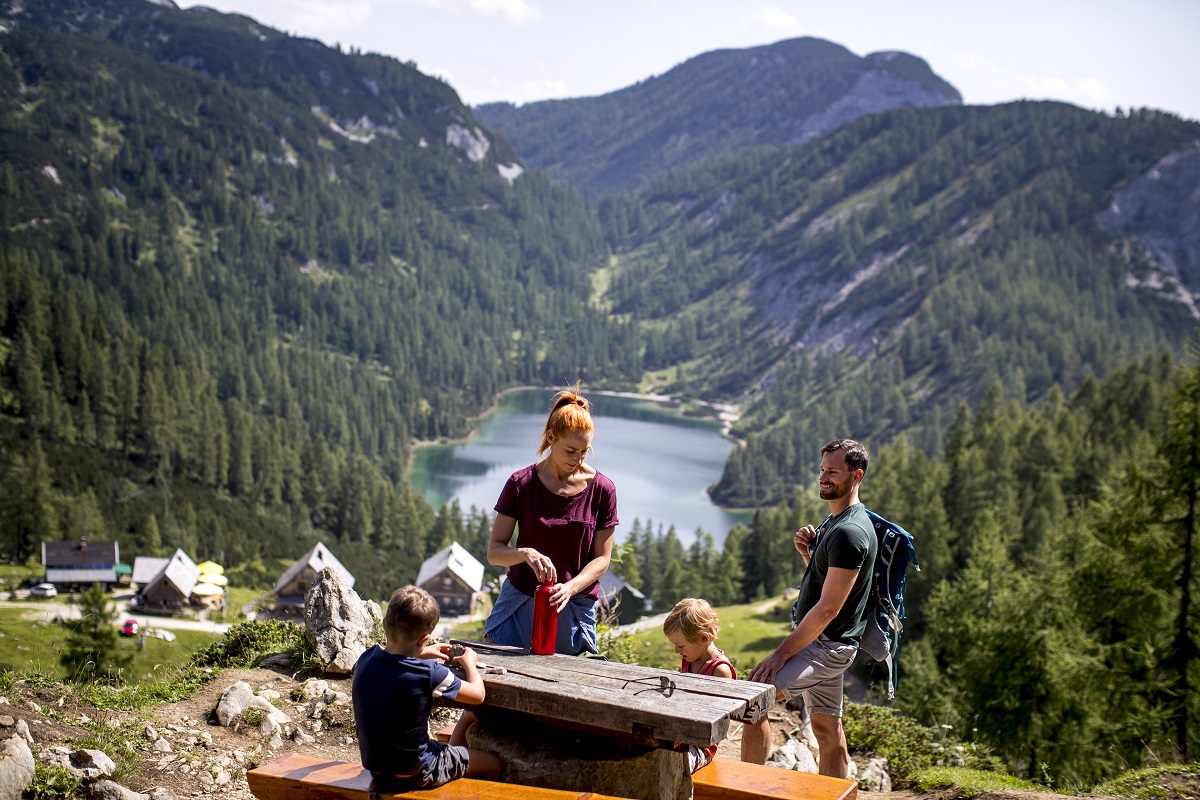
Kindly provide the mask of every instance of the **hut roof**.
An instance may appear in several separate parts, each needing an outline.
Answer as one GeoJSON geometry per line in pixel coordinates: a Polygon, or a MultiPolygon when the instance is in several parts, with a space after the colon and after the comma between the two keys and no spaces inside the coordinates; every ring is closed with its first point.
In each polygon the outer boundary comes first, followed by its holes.
{"type": "Polygon", "coordinates": [[[431,556],[421,565],[416,584],[421,586],[444,570],[449,569],[456,575],[473,591],[481,590],[485,566],[457,542],[452,544],[431,556]]]}
{"type": "Polygon", "coordinates": [[[273,592],[277,594],[303,572],[306,568],[310,568],[315,573],[328,566],[333,567],[342,572],[348,582],[348,586],[352,588],[355,582],[355,578],[328,549],[323,543],[318,543],[284,572],[275,585],[273,592]]]}

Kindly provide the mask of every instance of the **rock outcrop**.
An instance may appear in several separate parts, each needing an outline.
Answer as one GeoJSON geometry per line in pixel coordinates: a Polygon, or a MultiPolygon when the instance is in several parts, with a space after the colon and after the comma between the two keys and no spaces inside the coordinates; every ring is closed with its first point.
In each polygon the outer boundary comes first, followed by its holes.
{"type": "Polygon", "coordinates": [[[349,676],[359,656],[377,642],[374,632],[375,624],[382,621],[382,614],[377,603],[363,600],[353,591],[340,572],[331,567],[324,567],[305,595],[305,622],[306,636],[321,660],[327,675],[338,677],[349,676]]]}
{"type": "Polygon", "coordinates": [[[117,768],[112,759],[102,751],[90,749],[72,749],[64,747],[52,747],[42,753],[42,760],[49,766],[65,769],[72,774],[85,780],[94,780],[110,776],[117,768]]]}
{"type": "Polygon", "coordinates": [[[0,753],[0,800],[19,800],[32,781],[36,765],[31,751],[25,739],[19,735],[13,735],[8,739],[0,753]]]}

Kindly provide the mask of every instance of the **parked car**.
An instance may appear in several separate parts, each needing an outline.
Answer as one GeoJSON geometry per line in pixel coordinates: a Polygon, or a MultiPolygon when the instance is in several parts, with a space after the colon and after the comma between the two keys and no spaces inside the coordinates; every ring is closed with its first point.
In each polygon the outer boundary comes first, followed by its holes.
{"type": "Polygon", "coordinates": [[[131,637],[137,636],[139,629],[139,623],[133,619],[127,619],[119,630],[120,635],[131,637]]]}
{"type": "Polygon", "coordinates": [[[41,583],[32,587],[29,591],[30,597],[48,598],[57,596],[58,592],[56,586],[50,583],[41,583]]]}

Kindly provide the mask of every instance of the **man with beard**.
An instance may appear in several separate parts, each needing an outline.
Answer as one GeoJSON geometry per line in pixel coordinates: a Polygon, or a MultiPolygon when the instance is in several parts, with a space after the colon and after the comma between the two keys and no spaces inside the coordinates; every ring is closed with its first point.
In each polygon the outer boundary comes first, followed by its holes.
{"type": "MultiPolygon", "coordinates": [[[[820,751],[819,773],[845,779],[850,758],[842,724],[843,674],[853,661],[866,624],[866,612],[878,540],[859,496],[859,486],[867,470],[868,456],[864,447],[855,440],[843,439],[830,442],[821,449],[820,497],[829,502],[830,516],[819,526],[807,525],[794,534],[793,543],[807,565],[792,612],[793,632],[749,673],[749,680],[775,685],[777,701],[803,697],[820,751]]],[[[769,722],[765,716],[759,723],[743,727],[742,761],[764,764],[771,746],[769,722]]]]}

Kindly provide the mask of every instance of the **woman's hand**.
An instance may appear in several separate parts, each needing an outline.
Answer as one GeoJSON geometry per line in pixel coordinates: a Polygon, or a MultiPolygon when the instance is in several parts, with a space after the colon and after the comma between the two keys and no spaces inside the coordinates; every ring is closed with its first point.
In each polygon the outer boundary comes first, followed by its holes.
{"type": "Polygon", "coordinates": [[[571,598],[579,591],[572,585],[573,581],[555,585],[550,595],[550,601],[559,613],[567,606],[571,598]]]}
{"type": "Polygon", "coordinates": [[[533,548],[527,547],[518,549],[525,561],[531,568],[540,583],[554,583],[558,580],[556,570],[551,559],[533,548]]]}

